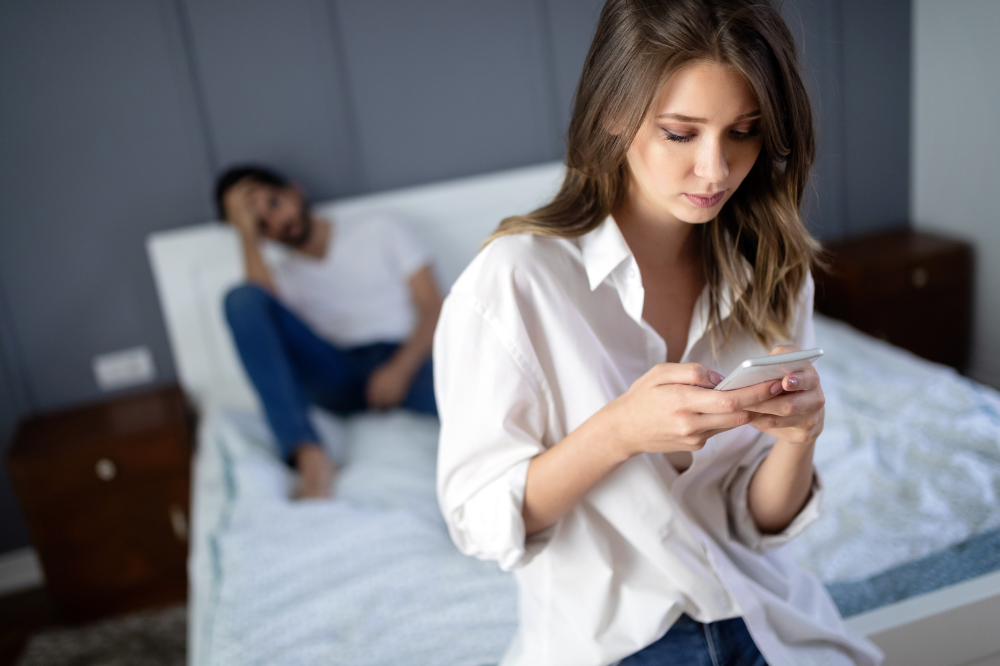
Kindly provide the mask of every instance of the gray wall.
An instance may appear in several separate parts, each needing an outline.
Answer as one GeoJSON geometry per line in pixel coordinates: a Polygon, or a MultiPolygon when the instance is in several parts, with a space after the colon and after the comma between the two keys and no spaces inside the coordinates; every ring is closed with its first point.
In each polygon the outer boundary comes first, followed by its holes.
{"type": "Polygon", "coordinates": [[[997,157],[1000,152],[1000,130],[996,118],[1000,105],[1000,3],[984,0],[960,0],[944,4],[929,0],[915,1],[913,65],[914,77],[912,185],[912,208],[915,226],[972,241],[976,252],[976,279],[972,352],[969,373],[973,378],[1000,388],[1000,217],[995,198],[997,157]]]}
{"type": "MultiPolygon", "coordinates": [[[[19,415],[101,398],[90,369],[93,355],[141,344],[151,348],[162,382],[175,376],[142,240],[152,231],[196,223],[212,217],[210,187],[213,174],[233,161],[254,159],[276,164],[298,179],[317,200],[526,165],[561,157],[573,92],[602,1],[590,0],[98,0],[72,4],[56,0],[6,0],[0,4],[0,337],[5,355],[0,371],[0,443],[19,415]]],[[[850,234],[906,220],[908,196],[909,0],[800,0],[783,8],[803,47],[809,84],[820,111],[821,149],[809,211],[810,224],[822,238],[850,234]]],[[[0,475],[0,552],[25,543],[5,478],[0,475]]]]}
{"type": "Polygon", "coordinates": [[[799,0],[785,3],[782,12],[799,43],[805,78],[812,98],[818,132],[818,153],[812,176],[813,184],[806,203],[806,217],[815,234],[826,240],[861,234],[883,227],[907,224],[909,213],[909,144],[911,0],[799,0]]]}

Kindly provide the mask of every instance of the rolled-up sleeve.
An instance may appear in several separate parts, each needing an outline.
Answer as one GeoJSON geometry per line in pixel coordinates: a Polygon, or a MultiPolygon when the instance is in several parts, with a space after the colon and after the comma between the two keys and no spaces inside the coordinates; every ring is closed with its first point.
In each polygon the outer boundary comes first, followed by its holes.
{"type": "Polygon", "coordinates": [[[812,485],[807,502],[781,533],[767,534],[761,532],[749,508],[748,491],[752,478],[771,450],[774,438],[761,434],[759,444],[752,449],[750,453],[728,476],[724,484],[724,490],[728,507],[729,527],[733,537],[750,550],[760,553],[765,553],[784,545],[797,536],[819,517],[823,494],[823,483],[817,470],[813,470],[812,485]]]}
{"type": "Polygon", "coordinates": [[[434,341],[435,389],[441,423],[437,486],[439,503],[452,538],[461,552],[483,559],[496,560],[505,571],[526,564],[545,544],[544,534],[527,539],[521,512],[529,461],[544,450],[545,413],[544,379],[533,371],[527,354],[482,303],[467,294],[454,292],[445,300],[434,341]]]}
{"type": "MultiPolygon", "coordinates": [[[[756,443],[736,468],[729,473],[723,485],[729,512],[729,526],[734,538],[753,551],[763,553],[782,546],[799,534],[819,517],[823,493],[823,484],[819,472],[814,468],[810,495],[806,503],[796,516],[782,532],[775,534],[765,534],[760,531],[749,509],[748,490],[754,475],[773,447],[774,437],[761,434],[756,443]]],[[[790,340],[801,349],[815,348],[816,342],[813,315],[815,285],[811,275],[808,275],[799,296],[795,318],[790,328],[790,340]]]]}

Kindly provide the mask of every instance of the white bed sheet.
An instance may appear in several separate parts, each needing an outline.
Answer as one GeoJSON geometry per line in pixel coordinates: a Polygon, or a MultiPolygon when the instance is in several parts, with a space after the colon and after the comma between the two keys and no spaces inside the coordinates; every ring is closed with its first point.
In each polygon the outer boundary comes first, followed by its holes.
{"type": "MultiPolygon", "coordinates": [[[[269,433],[258,416],[231,411],[209,413],[202,423],[195,477],[195,541],[191,562],[194,591],[191,664],[484,664],[497,662],[514,630],[516,596],[511,578],[491,564],[460,556],[450,543],[434,497],[435,420],[401,413],[357,417],[345,422],[317,414],[323,438],[346,464],[337,484],[335,502],[288,502],[291,476],[274,455],[269,433]]],[[[822,317],[817,319],[817,338],[827,353],[818,366],[827,396],[827,424],[815,457],[828,487],[821,519],[789,547],[796,558],[828,583],[861,579],[1000,525],[1000,393],[822,317]]]]}
{"type": "Polygon", "coordinates": [[[817,339],[827,353],[817,365],[827,400],[825,429],[816,449],[815,461],[825,480],[826,492],[821,518],[801,537],[788,546],[800,563],[818,573],[824,583],[860,580],[899,564],[933,553],[1000,525],[1000,392],[959,375],[954,369],[929,362],[904,350],[858,332],[843,323],[817,315],[817,339]]]}
{"type": "Polygon", "coordinates": [[[513,634],[516,618],[516,593],[512,579],[491,564],[462,556],[453,548],[435,502],[434,485],[437,420],[404,412],[355,417],[345,422],[318,413],[314,417],[326,445],[345,466],[335,485],[337,501],[288,501],[294,478],[276,458],[270,434],[258,416],[225,409],[208,415],[200,430],[196,483],[196,534],[191,565],[194,589],[189,663],[206,665],[303,664],[445,664],[476,666],[497,662],[513,634]]]}

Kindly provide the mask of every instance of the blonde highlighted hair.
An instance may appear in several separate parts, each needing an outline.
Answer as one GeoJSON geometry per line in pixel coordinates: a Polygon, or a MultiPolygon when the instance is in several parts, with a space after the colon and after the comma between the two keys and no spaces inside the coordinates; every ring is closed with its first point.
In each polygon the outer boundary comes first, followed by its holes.
{"type": "Polygon", "coordinates": [[[713,222],[695,227],[701,238],[703,268],[710,294],[709,315],[713,332],[722,331],[724,341],[735,328],[749,333],[765,347],[788,337],[799,293],[812,267],[818,263],[819,244],[806,229],[799,213],[815,149],[810,103],[799,73],[793,37],[775,8],[765,0],[609,0],[604,7],[578,85],[568,137],[567,172],[559,192],[550,203],[526,215],[505,218],[486,243],[500,236],[525,232],[551,237],[574,238],[592,231],[620,204],[628,189],[627,151],[665,81],[682,66],[695,61],[712,61],[731,66],[747,80],[759,103],[762,148],[753,168],[713,222]],[[720,312],[723,284],[729,282],[733,299],[729,317],[723,326],[720,312]],[[623,130],[611,134],[609,127],[623,130]]]}

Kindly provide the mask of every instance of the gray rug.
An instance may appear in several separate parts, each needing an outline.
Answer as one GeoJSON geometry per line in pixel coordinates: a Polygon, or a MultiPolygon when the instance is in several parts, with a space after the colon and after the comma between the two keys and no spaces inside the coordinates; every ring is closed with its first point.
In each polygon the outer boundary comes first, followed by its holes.
{"type": "Polygon", "coordinates": [[[181,605],[153,611],[147,611],[79,627],[49,630],[38,633],[30,639],[17,666],[183,666],[186,662],[186,634],[187,614],[185,606],[181,605]]]}

